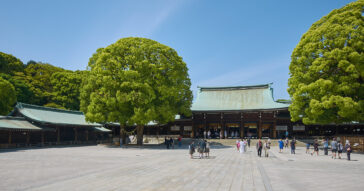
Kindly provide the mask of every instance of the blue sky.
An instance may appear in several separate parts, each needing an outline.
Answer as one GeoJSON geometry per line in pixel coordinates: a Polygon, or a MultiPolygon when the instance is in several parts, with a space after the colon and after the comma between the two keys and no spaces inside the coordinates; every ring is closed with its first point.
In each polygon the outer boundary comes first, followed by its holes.
{"type": "Polygon", "coordinates": [[[290,55],[302,36],[312,24],[334,9],[339,8],[354,0],[282,0],[278,1],[268,0],[184,0],[104,0],[0,0],[0,17],[2,21],[0,25],[0,51],[11,54],[19,58],[25,63],[30,60],[45,62],[57,66],[72,70],[82,70],[86,69],[88,61],[97,48],[108,46],[121,38],[132,36],[150,38],[175,49],[188,65],[192,85],[191,89],[196,92],[198,86],[229,86],[273,83],[275,99],[282,98],[289,98],[287,91],[287,83],[289,76],[290,55]]]}

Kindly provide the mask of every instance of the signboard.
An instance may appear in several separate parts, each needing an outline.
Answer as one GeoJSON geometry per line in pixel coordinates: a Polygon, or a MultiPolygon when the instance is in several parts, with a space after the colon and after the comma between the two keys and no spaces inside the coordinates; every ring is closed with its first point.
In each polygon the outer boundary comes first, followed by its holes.
{"type": "Polygon", "coordinates": [[[180,126],[178,126],[174,125],[176,126],[171,126],[171,131],[179,131],[180,130],[180,126]]]}
{"type": "Polygon", "coordinates": [[[293,126],[293,131],[305,131],[305,126],[293,126]]]}
{"type": "Polygon", "coordinates": [[[276,128],[276,130],[281,131],[287,131],[287,126],[285,125],[277,125],[276,128]]]}
{"type": "Polygon", "coordinates": [[[184,126],[184,131],[192,131],[192,126],[184,126]]]}

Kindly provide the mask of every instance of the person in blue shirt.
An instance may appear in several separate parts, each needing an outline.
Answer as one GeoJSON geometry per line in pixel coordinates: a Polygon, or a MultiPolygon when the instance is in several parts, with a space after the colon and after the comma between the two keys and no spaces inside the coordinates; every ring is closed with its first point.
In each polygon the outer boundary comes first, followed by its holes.
{"type": "Polygon", "coordinates": [[[328,140],[326,139],[323,140],[324,154],[327,155],[328,155],[328,140]]]}
{"type": "Polygon", "coordinates": [[[307,142],[306,145],[306,154],[310,154],[309,149],[310,151],[310,143],[307,142]]]}
{"type": "Polygon", "coordinates": [[[284,145],[284,143],[282,139],[281,139],[277,142],[279,143],[279,147],[280,151],[279,152],[281,153],[283,149],[284,145]]]}

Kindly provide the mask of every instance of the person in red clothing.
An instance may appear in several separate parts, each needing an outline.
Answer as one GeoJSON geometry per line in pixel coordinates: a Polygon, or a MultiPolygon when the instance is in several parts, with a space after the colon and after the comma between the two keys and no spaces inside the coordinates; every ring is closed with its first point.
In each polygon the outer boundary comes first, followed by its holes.
{"type": "Polygon", "coordinates": [[[182,139],[180,135],[178,138],[178,147],[181,147],[182,146],[181,139],[182,139]]]}

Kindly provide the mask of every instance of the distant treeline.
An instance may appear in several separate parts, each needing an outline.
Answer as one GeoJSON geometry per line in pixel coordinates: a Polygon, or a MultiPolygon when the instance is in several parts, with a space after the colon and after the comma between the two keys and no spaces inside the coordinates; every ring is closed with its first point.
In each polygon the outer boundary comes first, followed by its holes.
{"type": "Polygon", "coordinates": [[[9,82],[15,88],[15,95],[2,95],[5,96],[16,96],[16,101],[25,103],[57,108],[63,109],[78,110],[80,109],[80,90],[82,79],[87,73],[89,71],[72,71],[57,67],[47,63],[38,62],[31,60],[25,64],[19,59],[12,55],[0,52],[0,79],[4,83],[9,82]]]}

